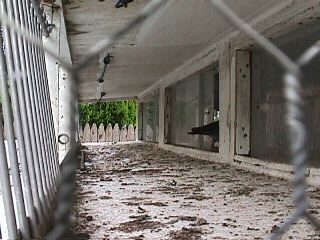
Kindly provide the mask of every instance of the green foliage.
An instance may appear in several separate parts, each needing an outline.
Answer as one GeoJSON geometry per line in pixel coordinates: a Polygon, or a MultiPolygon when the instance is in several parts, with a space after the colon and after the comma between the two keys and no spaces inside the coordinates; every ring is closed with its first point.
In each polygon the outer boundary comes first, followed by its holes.
{"type": "Polygon", "coordinates": [[[136,121],[136,111],[137,105],[135,100],[128,100],[126,101],[107,102],[88,104],[80,104],[80,121],[83,128],[85,124],[88,123],[91,125],[95,123],[99,126],[101,123],[105,125],[110,123],[114,126],[117,122],[120,126],[132,124],[135,125],[136,121]]]}

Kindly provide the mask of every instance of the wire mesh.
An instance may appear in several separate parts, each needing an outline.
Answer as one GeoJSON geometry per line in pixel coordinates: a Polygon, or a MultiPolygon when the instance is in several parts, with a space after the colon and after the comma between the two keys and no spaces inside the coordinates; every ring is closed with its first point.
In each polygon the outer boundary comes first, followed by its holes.
{"type": "Polygon", "coordinates": [[[308,212],[307,190],[305,177],[306,169],[306,164],[308,160],[308,150],[306,146],[307,132],[304,120],[303,107],[303,99],[301,95],[301,83],[300,81],[302,74],[301,66],[307,64],[319,53],[319,43],[307,50],[300,58],[297,63],[293,61],[274,45],[266,38],[256,31],[239,17],[225,4],[220,0],[210,0],[214,6],[229,22],[250,37],[280,63],[286,72],[283,77],[284,89],[284,94],[286,101],[286,124],[288,125],[290,132],[289,140],[290,139],[291,160],[294,167],[294,175],[293,184],[294,190],[293,195],[293,199],[295,206],[295,210],[288,218],[268,239],[278,239],[286,233],[292,225],[298,221],[301,218],[305,217],[316,229],[320,229],[320,222],[308,212]]]}
{"type": "MultiPolygon", "coordinates": [[[[294,188],[293,196],[294,198],[295,210],[281,226],[268,239],[278,239],[284,235],[292,225],[302,218],[306,218],[315,228],[320,229],[320,221],[308,212],[309,206],[307,192],[307,185],[305,180],[306,166],[308,159],[308,150],[306,146],[307,130],[305,126],[303,108],[303,99],[300,92],[301,86],[300,79],[303,74],[302,67],[307,64],[320,53],[320,41],[312,46],[295,62],[292,60],[260,33],[255,30],[234,13],[222,0],[209,0],[222,16],[223,16],[234,26],[254,40],[258,44],[268,53],[277,60],[286,72],[283,77],[284,89],[284,95],[287,103],[286,107],[287,113],[286,118],[286,122],[290,129],[290,138],[291,160],[294,167],[294,178],[293,182],[294,188]]],[[[29,44],[32,44],[32,49],[38,51],[38,54],[43,54],[44,51],[59,62],[62,67],[69,72],[72,82],[72,96],[74,100],[71,104],[72,116],[76,115],[77,102],[78,82],[80,69],[86,67],[89,62],[107,48],[114,44],[135,27],[144,22],[165,4],[168,0],[153,0],[143,8],[141,12],[129,22],[90,48],[85,56],[80,61],[77,65],[72,66],[61,59],[54,52],[42,46],[41,36],[27,28],[23,28],[17,20],[12,19],[4,12],[2,12],[0,18],[2,25],[8,28],[29,44]]],[[[48,234],[47,239],[61,239],[68,229],[69,225],[69,215],[70,213],[75,171],[77,167],[77,146],[75,138],[71,137],[72,148],[66,159],[62,169],[62,177],[59,187],[57,208],[55,214],[55,220],[53,230],[48,234]]],[[[44,16],[43,11],[39,4],[39,1],[32,1],[33,6],[44,36],[48,36],[50,27],[44,16]]],[[[70,123],[71,133],[76,133],[74,119],[70,118],[70,123]]],[[[49,188],[53,188],[54,182],[43,182],[49,188]]]]}

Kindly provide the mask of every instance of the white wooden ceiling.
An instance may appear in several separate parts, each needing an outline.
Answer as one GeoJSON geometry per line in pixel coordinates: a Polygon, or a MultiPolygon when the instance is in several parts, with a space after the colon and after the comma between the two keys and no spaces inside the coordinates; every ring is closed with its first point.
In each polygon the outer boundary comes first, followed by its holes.
{"type": "MultiPolygon", "coordinates": [[[[80,99],[84,101],[94,101],[99,99],[101,91],[107,92],[106,98],[121,98],[134,97],[186,61],[219,39],[230,30],[230,26],[213,8],[208,0],[169,0],[168,4],[158,13],[138,28],[134,29],[111,49],[107,49],[86,68],[81,75],[80,99]],[[107,70],[104,83],[100,85],[97,81],[102,71],[102,60],[107,52],[114,56],[107,70]]],[[[129,4],[127,8],[116,9],[114,6],[117,0],[65,0],[64,5],[65,17],[67,26],[68,36],[73,62],[77,62],[80,56],[84,55],[89,47],[128,21],[150,1],[148,0],[136,0],[129,4]]],[[[225,2],[241,16],[248,20],[257,17],[267,9],[278,4],[279,0],[229,0],[225,2]]]]}

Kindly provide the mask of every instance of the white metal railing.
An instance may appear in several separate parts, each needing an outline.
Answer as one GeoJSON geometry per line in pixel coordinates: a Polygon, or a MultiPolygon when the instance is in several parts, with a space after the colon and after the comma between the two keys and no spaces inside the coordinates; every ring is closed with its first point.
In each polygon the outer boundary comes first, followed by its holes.
{"type": "MultiPolygon", "coordinates": [[[[28,239],[39,236],[42,223],[48,219],[50,210],[53,206],[60,176],[57,155],[57,149],[53,125],[53,117],[51,113],[51,106],[43,50],[25,39],[10,28],[4,25],[2,20],[2,33],[0,37],[0,44],[3,46],[0,51],[0,70],[1,96],[4,122],[6,127],[8,151],[6,155],[3,133],[2,122],[0,126],[0,172],[2,195],[9,239],[28,239]],[[9,166],[11,171],[9,176],[9,166]]],[[[24,31],[28,31],[36,39],[40,42],[42,38],[42,32],[39,22],[43,15],[43,11],[39,7],[39,1],[32,1],[34,5],[29,1],[8,0],[0,2],[1,16],[7,16],[7,20],[14,22],[24,31]]]]}
{"type": "MultiPolygon", "coordinates": [[[[56,60],[72,75],[72,99],[76,100],[79,69],[85,67],[96,56],[106,48],[112,45],[139,24],[145,21],[168,0],[153,0],[135,17],[125,25],[93,46],[77,65],[73,66],[65,62],[48,49],[43,48],[41,38],[42,31],[45,36],[48,27],[40,8],[35,11],[30,6],[30,1],[12,0],[2,0],[1,5],[1,19],[3,34],[0,39],[4,46],[0,53],[1,89],[4,120],[8,129],[8,138],[9,154],[5,155],[2,132],[0,128],[0,173],[1,183],[10,238],[19,238],[19,231],[24,239],[39,232],[38,224],[47,217],[48,211],[51,207],[59,184],[57,207],[52,231],[47,235],[46,239],[60,239],[68,229],[69,224],[68,217],[71,207],[72,192],[74,181],[74,174],[77,166],[75,136],[76,131],[74,119],[70,118],[70,123],[72,148],[65,160],[60,172],[58,168],[52,118],[50,114],[50,105],[44,60],[44,50],[56,60]],[[21,174],[25,192],[22,188],[18,165],[18,160],[12,128],[16,129],[17,140],[19,148],[19,160],[21,164],[21,174]],[[14,206],[8,168],[7,159],[10,163],[16,205],[14,206]],[[32,231],[28,229],[27,217],[31,220],[32,231]],[[13,127],[11,112],[16,120],[13,127]],[[39,22],[35,21],[38,15],[39,22]]],[[[303,117],[303,101],[300,91],[300,79],[302,75],[301,68],[320,53],[320,42],[309,48],[297,62],[293,61],[267,39],[242,20],[228,7],[220,0],[210,0],[214,6],[232,24],[249,36],[279,62],[286,72],[283,78],[287,103],[287,123],[291,131],[291,159],[295,169],[294,188],[294,195],[295,210],[289,217],[269,239],[278,239],[289,229],[291,225],[301,218],[307,218],[313,226],[320,228],[319,221],[309,213],[305,179],[306,164],[308,159],[308,150],[306,146],[306,129],[303,117]]],[[[71,101],[71,117],[76,114],[76,101],[71,101]]],[[[35,7],[39,1],[33,1],[35,7]]]]}

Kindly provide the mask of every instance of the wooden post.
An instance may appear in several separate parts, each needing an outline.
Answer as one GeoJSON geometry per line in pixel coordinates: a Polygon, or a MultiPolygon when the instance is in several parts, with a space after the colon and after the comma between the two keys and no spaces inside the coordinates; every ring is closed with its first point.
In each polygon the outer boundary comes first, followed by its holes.
{"type": "Polygon", "coordinates": [[[116,123],[113,130],[113,142],[119,142],[120,138],[120,132],[119,125],[116,123]]]}
{"type": "Polygon", "coordinates": [[[91,142],[97,142],[98,140],[98,134],[97,125],[94,123],[91,128],[91,142]]]}
{"type": "Polygon", "coordinates": [[[80,165],[80,170],[83,171],[85,170],[85,156],[86,158],[85,151],[83,150],[81,150],[81,154],[80,165]]]}
{"type": "Polygon", "coordinates": [[[219,59],[219,102],[220,106],[219,107],[220,111],[219,126],[219,155],[225,157],[229,156],[230,148],[230,131],[231,125],[230,112],[231,108],[230,101],[230,63],[231,65],[230,56],[230,48],[229,44],[224,44],[226,45],[222,46],[221,53],[219,59]]]}
{"type": "Polygon", "coordinates": [[[235,56],[232,56],[231,63],[231,68],[230,87],[230,99],[231,103],[230,108],[230,122],[231,120],[230,129],[230,148],[229,159],[234,159],[235,153],[235,144],[236,144],[235,140],[236,134],[235,135],[236,125],[236,78],[235,74],[236,68],[236,63],[235,56]]]}
{"type": "Polygon", "coordinates": [[[98,131],[98,142],[106,142],[106,133],[104,127],[105,126],[101,123],[99,126],[98,131]]]}
{"type": "Polygon", "coordinates": [[[108,142],[112,142],[113,140],[113,131],[112,126],[110,123],[107,125],[106,134],[106,141],[108,142]]]}
{"type": "Polygon", "coordinates": [[[83,141],[84,143],[92,141],[91,140],[91,132],[89,123],[88,122],[85,126],[83,134],[83,141]]]}
{"type": "MultiPolygon", "coordinates": [[[[199,86],[198,104],[198,124],[197,124],[199,127],[204,125],[204,83],[205,81],[203,73],[201,74],[200,75],[198,80],[199,86]]],[[[204,142],[204,138],[203,135],[198,135],[198,145],[199,149],[203,149],[204,142]]]]}
{"type": "Polygon", "coordinates": [[[244,154],[246,155],[250,153],[250,125],[251,99],[250,95],[251,91],[251,64],[250,59],[251,55],[250,51],[246,50],[237,50],[236,53],[236,106],[236,154],[244,154]]]}
{"type": "Polygon", "coordinates": [[[120,142],[126,142],[127,140],[127,134],[128,134],[126,125],[123,125],[121,129],[120,136],[120,142]]]}
{"type": "Polygon", "coordinates": [[[84,131],[80,123],[79,135],[80,139],[80,142],[83,142],[83,139],[84,131]]]}
{"type": "Polygon", "coordinates": [[[128,128],[128,132],[127,139],[129,141],[135,141],[135,133],[133,124],[130,124],[128,128]]]}
{"type": "Polygon", "coordinates": [[[165,98],[164,115],[164,143],[166,144],[170,143],[170,109],[170,90],[172,90],[168,87],[166,88],[165,89],[165,98]]]}
{"type": "Polygon", "coordinates": [[[143,119],[143,104],[141,101],[138,105],[138,139],[141,140],[143,139],[143,124],[144,126],[143,119]]]}

